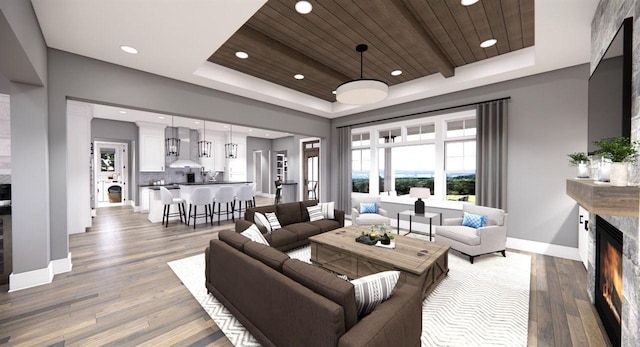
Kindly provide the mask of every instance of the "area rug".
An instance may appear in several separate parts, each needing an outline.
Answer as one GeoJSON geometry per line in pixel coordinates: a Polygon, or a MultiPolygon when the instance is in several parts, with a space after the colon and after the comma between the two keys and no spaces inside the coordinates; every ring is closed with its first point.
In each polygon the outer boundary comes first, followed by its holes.
{"type": "MultiPolygon", "coordinates": [[[[499,255],[489,255],[476,258],[473,265],[466,259],[451,251],[449,255],[449,274],[423,302],[423,325],[421,342],[423,346],[527,346],[531,257],[527,255],[508,252],[506,259],[499,255]]],[[[259,344],[220,302],[206,292],[204,272],[204,253],[167,263],[190,292],[235,346],[259,346],[259,344]]],[[[308,246],[289,252],[290,257],[309,262],[310,249],[308,246]]]]}

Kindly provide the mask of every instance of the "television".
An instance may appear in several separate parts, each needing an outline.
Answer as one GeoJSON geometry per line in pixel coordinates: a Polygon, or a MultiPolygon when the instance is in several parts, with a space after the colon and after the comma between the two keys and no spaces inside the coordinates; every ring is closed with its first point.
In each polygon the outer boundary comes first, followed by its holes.
{"type": "Polygon", "coordinates": [[[597,149],[593,142],[601,139],[622,136],[631,137],[631,104],[632,74],[632,47],[633,25],[632,18],[627,18],[623,22],[591,76],[588,85],[588,151],[591,152],[597,149]]]}

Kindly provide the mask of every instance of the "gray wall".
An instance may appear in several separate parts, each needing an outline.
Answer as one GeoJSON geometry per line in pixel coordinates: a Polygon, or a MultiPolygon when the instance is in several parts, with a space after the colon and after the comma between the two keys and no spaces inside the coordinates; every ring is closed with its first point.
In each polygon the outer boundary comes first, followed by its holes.
{"type": "MultiPolygon", "coordinates": [[[[273,140],[269,139],[250,137],[246,137],[246,154],[247,162],[246,173],[248,181],[255,181],[254,172],[254,151],[262,151],[262,162],[261,166],[264,168],[268,168],[269,164],[268,156],[272,148],[272,144],[273,140]]],[[[262,184],[262,193],[271,193],[272,189],[272,183],[269,183],[270,179],[269,178],[268,172],[263,171],[262,184]]]]}
{"type": "MultiPolygon", "coordinates": [[[[352,116],[339,118],[332,121],[333,133],[337,137],[336,127],[366,121],[438,109],[510,96],[508,126],[508,198],[509,227],[508,232],[509,237],[573,247],[577,247],[577,204],[565,194],[565,183],[567,178],[575,177],[575,168],[569,167],[566,154],[587,149],[587,105],[589,68],[587,64],[578,66],[449,94],[352,116]]],[[[337,144],[332,142],[331,155],[332,168],[337,168],[338,158],[337,144]]],[[[336,200],[337,192],[334,184],[331,199],[336,200]]],[[[337,173],[332,172],[332,182],[337,181],[337,173]]]]}
{"type": "Polygon", "coordinates": [[[9,80],[5,78],[1,73],[0,76],[0,94],[10,95],[10,85],[9,80]]]}
{"type": "MultiPolygon", "coordinates": [[[[139,184],[131,179],[134,177],[132,168],[138,168],[139,164],[137,160],[139,158],[137,145],[138,143],[138,127],[135,123],[118,121],[97,118],[93,118],[91,122],[91,141],[100,141],[123,142],[128,144],[128,175],[129,179],[128,194],[131,200],[138,202],[138,191],[137,186],[139,184]],[[132,166],[134,157],[136,159],[136,164],[132,166]]],[[[137,181],[137,173],[135,176],[137,181]]]]}

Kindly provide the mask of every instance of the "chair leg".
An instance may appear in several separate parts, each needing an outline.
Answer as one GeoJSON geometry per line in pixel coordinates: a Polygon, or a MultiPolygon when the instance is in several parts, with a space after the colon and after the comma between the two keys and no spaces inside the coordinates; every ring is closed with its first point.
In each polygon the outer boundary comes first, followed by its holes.
{"type": "Polygon", "coordinates": [[[188,214],[187,219],[188,217],[187,221],[187,225],[191,224],[190,223],[191,214],[192,206],[190,203],[189,208],[188,214]]]}
{"type": "Polygon", "coordinates": [[[195,205],[194,208],[194,225],[193,223],[194,230],[196,229],[197,219],[197,205],[195,205]]]}
{"type": "Polygon", "coordinates": [[[220,225],[220,221],[221,209],[221,205],[222,204],[218,203],[218,225],[220,225]]]}
{"type": "Polygon", "coordinates": [[[163,212],[162,224],[165,224],[165,220],[166,212],[167,205],[164,205],[163,212]]]}
{"type": "Polygon", "coordinates": [[[187,223],[188,224],[187,220],[186,211],[185,204],[183,203],[181,204],[182,208],[182,215],[183,213],[185,223],[187,223]]]}
{"type": "Polygon", "coordinates": [[[503,256],[503,257],[507,257],[506,256],[505,250],[502,250],[501,253],[503,256]]]}
{"type": "Polygon", "coordinates": [[[473,264],[474,262],[474,256],[469,256],[470,260],[470,263],[473,264]]]}
{"type": "Polygon", "coordinates": [[[210,225],[213,226],[213,217],[215,214],[215,202],[213,202],[212,205],[212,209],[211,216],[210,225]]]}

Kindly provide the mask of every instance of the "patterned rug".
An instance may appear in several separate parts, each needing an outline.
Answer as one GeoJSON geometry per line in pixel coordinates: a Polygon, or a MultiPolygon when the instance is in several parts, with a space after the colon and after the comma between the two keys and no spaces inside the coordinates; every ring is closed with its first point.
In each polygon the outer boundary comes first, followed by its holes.
{"type": "MultiPolygon", "coordinates": [[[[466,257],[459,256],[456,252],[449,252],[449,274],[423,302],[423,325],[421,342],[423,346],[527,346],[530,276],[531,260],[528,255],[508,252],[506,259],[499,255],[489,255],[476,258],[474,264],[470,264],[466,257]]],[[[212,296],[208,295],[204,286],[204,254],[202,254],[167,263],[196,299],[235,346],[259,346],[259,344],[229,312],[223,305],[212,296]]],[[[309,262],[311,248],[307,246],[288,253],[291,257],[309,262]]]]}

